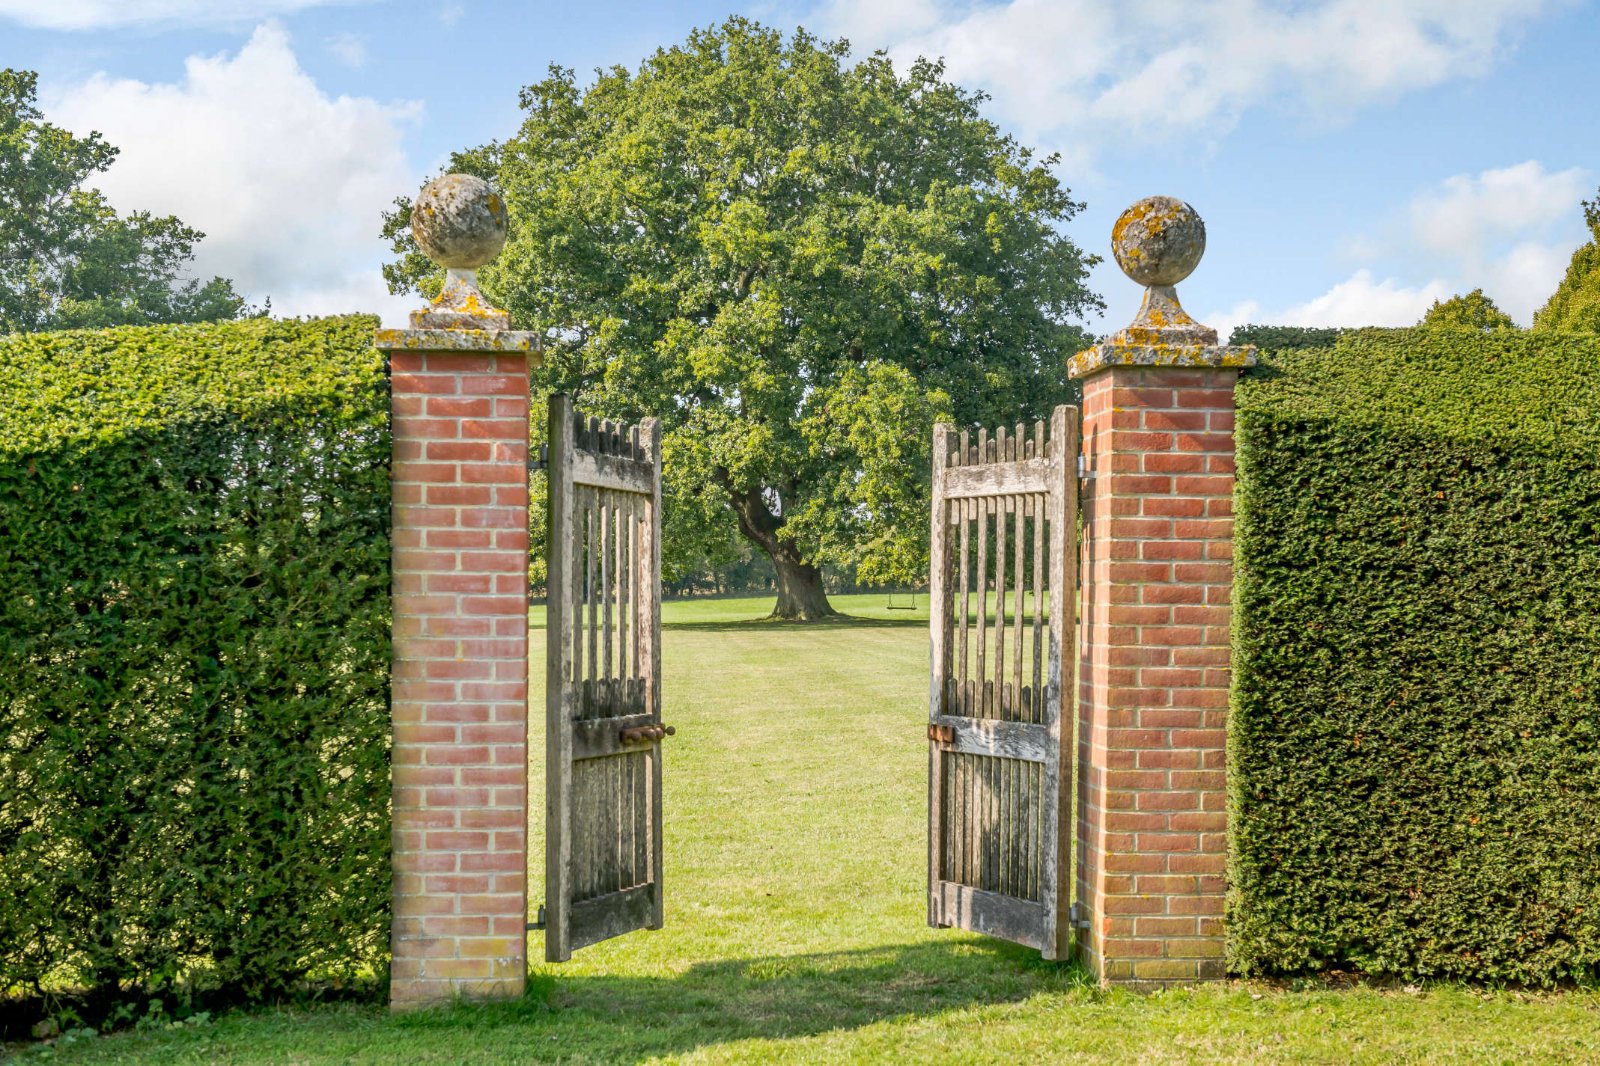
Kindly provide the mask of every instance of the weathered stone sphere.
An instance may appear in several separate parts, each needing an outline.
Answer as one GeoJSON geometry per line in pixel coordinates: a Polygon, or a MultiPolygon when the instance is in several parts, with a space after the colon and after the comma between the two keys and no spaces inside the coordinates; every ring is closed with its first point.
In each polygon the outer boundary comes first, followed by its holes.
{"type": "Polygon", "coordinates": [[[411,230],[422,250],[437,263],[448,268],[475,269],[491,261],[503,246],[507,236],[508,214],[503,200],[486,181],[475,176],[462,174],[447,174],[429,183],[412,203],[411,230]]]}
{"type": "Polygon", "coordinates": [[[1190,205],[1173,197],[1151,196],[1136,202],[1119,217],[1113,227],[1112,248],[1116,261],[1127,276],[1144,286],[1172,286],[1186,278],[1197,266],[1205,250],[1206,234],[1203,221],[1190,205]]]}

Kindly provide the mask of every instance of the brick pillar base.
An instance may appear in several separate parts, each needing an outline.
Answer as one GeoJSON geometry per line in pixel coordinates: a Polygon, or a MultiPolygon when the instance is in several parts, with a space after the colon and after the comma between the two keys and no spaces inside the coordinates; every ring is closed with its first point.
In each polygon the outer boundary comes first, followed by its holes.
{"type": "Polygon", "coordinates": [[[1084,375],[1084,450],[1089,480],[1084,502],[1082,637],[1080,647],[1078,873],[1082,957],[1101,981],[1153,985],[1222,977],[1226,851],[1225,724],[1229,685],[1234,386],[1239,371],[1230,368],[1103,365],[1084,375]]]}
{"type": "Polygon", "coordinates": [[[398,1008],[471,998],[520,997],[526,980],[527,583],[527,454],[530,356],[525,339],[505,344],[511,351],[481,351],[485,340],[446,330],[379,331],[378,345],[392,351],[393,425],[393,899],[391,1004],[398,1008]]]}

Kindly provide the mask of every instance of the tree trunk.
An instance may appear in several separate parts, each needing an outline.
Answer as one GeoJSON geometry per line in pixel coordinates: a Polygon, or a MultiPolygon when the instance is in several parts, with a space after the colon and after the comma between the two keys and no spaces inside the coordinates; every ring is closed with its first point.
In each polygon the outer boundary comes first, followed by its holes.
{"type": "Polygon", "coordinates": [[[778,599],[771,617],[781,619],[812,621],[835,615],[824,590],[821,570],[811,564],[788,559],[781,553],[771,557],[777,575],[778,599]]]}
{"type": "Polygon", "coordinates": [[[797,545],[781,535],[782,521],[768,509],[758,488],[741,492],[730,492],[730,502],[737,516],[741,532],[767,555],[774,567],[778,588],[778,600],[771,617],[784,620],[814,621],[837,616],[826,597],[820,569],[805,560],[797,545]]]}

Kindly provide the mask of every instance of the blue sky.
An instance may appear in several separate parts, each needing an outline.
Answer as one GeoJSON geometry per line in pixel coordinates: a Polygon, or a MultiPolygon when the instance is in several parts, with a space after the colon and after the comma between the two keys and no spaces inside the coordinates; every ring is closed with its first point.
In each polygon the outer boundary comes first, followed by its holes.
{"type": "MultiPolygon", "coordinates": [[[[952,81],[991,93],[987,114],[1026,144],[1062,154],[1058,173],[1087,208],[1067,229],[1081,246],[1104,255],[1113,218],[1134,199],[1157,192],[1189,200],[1208,222],[1209,254],[1179,293],[1190,312],[1224,329],[1239,321],[1342,325],[1411,323],[1433,299],[1480,286],[1524,324],[1553,288],[1585,232],[1579,202],[1600,187],[1600,109],[1594,105],[1594,58],[1600,51],[1600,9],[1580,0],[772,0],[754,3],[430,0],[0,0],[0,64],[39,71],[41,104],[51,119],[80,133],[99,128],[123,155],[100,183],[117,206],[175,213],[208,234],[197,263],[289,314],[373,310],[396,322],[416,298],[385,295],[378,271],[386,250],[377,236],[380,209],[436,172],[451,150],[503,137],[517,127],[516,92],[555,62],[581,71],[639,59],[733,13],[850,39],[858,55],[884,48],[899,63],[920,54],[945,56],[952,81]]],[[[1087,325],[1109,332],[1133,317],[1139,291],[1106,263],[1092,276],[1109,309],[1087,325]]]]}

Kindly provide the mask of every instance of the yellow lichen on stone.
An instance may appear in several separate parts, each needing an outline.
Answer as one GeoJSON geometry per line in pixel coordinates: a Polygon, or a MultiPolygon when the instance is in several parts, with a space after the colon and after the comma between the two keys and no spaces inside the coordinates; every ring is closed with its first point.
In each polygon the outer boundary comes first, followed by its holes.
{"type": "Polygon", "coordinates": [[[541,339],[535,332],[491,329],[397,329],[385,328],[375,331],[374,342],[379,350],[400,351],[456,351],[489,353],[528,354],[537,359],[541,349],[541,339]]]}
{"type": "Polygon", "coordinates": [[[1106,343],[1078,352],[1068,363],[1069,377],[1078,378],[1102,369],[1116,366],[1179,367],[1221,369],[1243,369],[1257,364],[1257,352],[1254,346],[1228,346],[1170,343],[1136,344],[1112,344],[1106,343]]]}

